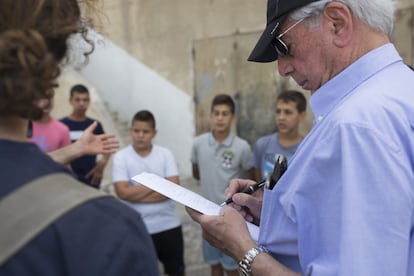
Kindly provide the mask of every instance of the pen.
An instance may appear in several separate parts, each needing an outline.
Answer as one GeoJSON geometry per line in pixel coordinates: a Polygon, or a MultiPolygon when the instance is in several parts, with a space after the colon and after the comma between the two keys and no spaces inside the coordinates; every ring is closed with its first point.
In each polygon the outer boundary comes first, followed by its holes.
{"type": "MultiPolygon", "coordinates": [[[[266,179],[263,180],[252,185],[247,187],[246,189],[242,191],[242,193],[251,194],[253,193],[264,186],[266,182],[266,179]]],[[[230,198],[221,204],[220,203],[220,207],[227,205],[233,202],[232,198],[230,198]]]]}
{"type": "Polygon", "coordinates": [[[272,190],[276,184],[285,172],[287,169],[287,158],[283,155],[278,155],[274,167],[273,173],[272,173],[268,182],[266,186],[268,189],[272,190]]]}
{"type": "MultiPolygon", "coordinates": [[[[244,190],[243,189],[242,193],[251,194],[261,188],[262,188],[265,184],[268,189],[272,190],[276,184],[285,172],[287,169],[287,158],[283,155],[277,155],[277,157],[272,174],[271,174],[268,182],[267,179],[262,180],[262,181],[248,187],[244,190]]],[[[222,207],[229,204],[233,202],[232,198],[229,198],[219,206],[222,207]]]]}

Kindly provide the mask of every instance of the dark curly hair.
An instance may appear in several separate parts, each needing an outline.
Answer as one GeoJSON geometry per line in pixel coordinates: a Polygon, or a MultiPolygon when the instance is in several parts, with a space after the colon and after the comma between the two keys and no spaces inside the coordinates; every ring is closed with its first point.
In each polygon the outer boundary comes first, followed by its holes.
{"type": "Polygon", "coordinates": [[[92,19],[82,16],[82,11],[89,10],[94,7],[96,1],[58,0],[1,0],[0,5],[0,116],[15,115],[28,119],[39,119],[42,113],[36,105],[37,99],[48,98],[53,95],[53,89],[57,86],[56,79],[60,73],[59,66],[64,60],[68,50],[67,41],[72,34],[80,34],[92,46],[90,52],[84,53],[88,56],[93,50],[93,43],[86,38],[88,27],[92,27],[92,19]]]}

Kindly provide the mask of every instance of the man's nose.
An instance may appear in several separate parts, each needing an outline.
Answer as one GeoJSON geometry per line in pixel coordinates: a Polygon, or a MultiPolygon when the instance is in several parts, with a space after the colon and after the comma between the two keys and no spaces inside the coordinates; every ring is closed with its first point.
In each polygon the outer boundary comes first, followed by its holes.
{"type": "Polygon", "coordinates": [[[283,112],[281,112],[277,114],[277,118],[279,121],[285,119],[286,115],[285,117],[286,114],[283,112]]]}
{"type": "Polygon", "coordinates": [[[279,57],[277,61],[278,63],[278,70],[280,75],[284,77],[289,76],[293,70],[293,68],[290,62],[288,57],[279,57]]]}

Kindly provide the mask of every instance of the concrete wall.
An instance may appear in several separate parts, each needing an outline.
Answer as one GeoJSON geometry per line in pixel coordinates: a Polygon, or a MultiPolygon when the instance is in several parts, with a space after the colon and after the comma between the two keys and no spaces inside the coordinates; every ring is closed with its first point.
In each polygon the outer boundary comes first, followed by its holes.
{"type": "MultiPolygon", "coordinates": [[[[132,55],[183,90],[192,95],[194,88],[193,52],[195,41],[233,35],[253,33],[257,38],[265,26],[266,0],[137,0],[104,0],[103,10],[106,17],[102,19],[104,33],[115,43],[127,51],[132,55]]],[[[397,13],[397,22],[396,26],[397,32],[404,32],[398,35],[398,45],[407,45],[412,49],[412,40],[413,20],[409,24],[409,32],[400,30],[399,13],[397,13]]],[[[411,13],[414,5],[414,0],[398,0],[397,7],[405,13],[411,13]]],[[[252,49],[255,41],[245,41],[245,48],[252,49]]],[[[408,60],[412,62],[412,55],[408,60]]]]}
{"type": "Polygon", "coordinates": [[[193,87],[193,63],[192,58],[193,42],[200,39],[261,30],[265,25],[264,17],[266,5],[265,1],[250,0],[122,0],[105,0],[103,8],[107,18],[102,20],[104,33],[110,39],[129,53],[183,90],[192,95],[193,87]]]}

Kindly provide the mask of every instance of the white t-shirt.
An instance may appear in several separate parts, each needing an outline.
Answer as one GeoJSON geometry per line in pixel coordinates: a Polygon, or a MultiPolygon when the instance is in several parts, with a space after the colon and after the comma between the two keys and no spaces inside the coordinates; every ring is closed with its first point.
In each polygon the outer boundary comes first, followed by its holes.
{"type": "MultiPolygon", "coordinates": [[[[139,156],[130,144],[116,153],[113,160],[112,178],[113,182],[128,181],[130,185],[141,185],[129,181],[132,177],[143,172],[153,173],[165,178],[179,175],[175,159],[171,151],[158,145],[154,145],[150,154],[145,157],[139,156]]],[[[169,199],[164,201],[155,203],[132,203],[123,201],[128,205],[141,214],[149,233],[153,234],[161,232],[177,227],[182,224],[176,211],[176,206],[174,201],[169,199]]]]}

